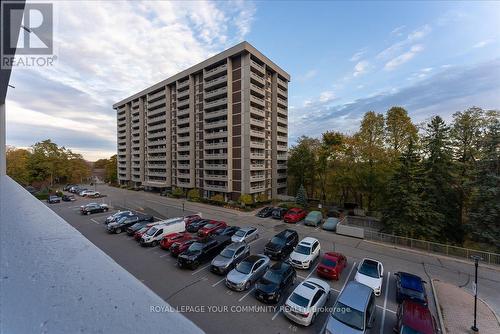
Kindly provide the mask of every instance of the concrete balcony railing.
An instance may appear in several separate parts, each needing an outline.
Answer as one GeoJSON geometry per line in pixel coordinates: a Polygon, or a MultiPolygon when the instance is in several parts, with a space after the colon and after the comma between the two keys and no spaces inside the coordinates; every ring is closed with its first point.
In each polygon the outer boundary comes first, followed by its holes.
{"type": "Polygon", "coordinates": [[[228,177],[227,175],[223,175],[211,174],[205,173],[204,175],[204,179],[207,180],[227,181],[228,177]]]}
{"type": "Polygon", "coordinates": [[[277,84],[281,86],[282,88],[287,89],[287,85],[288,86],[286,82],[278,77],[277,80],[277,84]]]}
{"type": "Polygon", "coordinates": [[[148,125],[147,128],[148,131],[153,131],[161,129],[166,129],[166,122],[162,122],[164,123],[160,123],[153,125],[148,125]]]}
{"type": "Polygon", "coordinates": [[[223,76],[205,82],[204,87],[206,91],[209,88],[213,87],[213,86],[227,81],[227,75],[223,75],[223,76]]]}
{"type": "Polygon", "coordinates": [[[177,93],[177,99],[181,100],[183,98],[187,96],[189,96],[190,92],[190,89],[186,89],[186,90],[181,91],[177,93]]]}
{"type": "Polygon", "coordinates": [[[260,142],[252,140],[250,142],[250,147],[257,148],[265,149],[265,142],[260,142]]]}
{"type": "Polygon", "coordinates": [[[204,143],[203,146],[206,149],[212,149],[223,148],[227,148],[228,144],[227,142],[217,142],[215,143],[204,143]]]}
{"type": "Polygon", "coordinates": [[[211,139],[220,138],[224,138],[228,136],[228,132],[226,131],[219,131],[215,132],[206,132],[204,135],[204,139],[211,139]]]}
{"type": "Polygon", "coordinates": [[[221,98],[216,100],[208,102],[205,102],[204,107],[207,108],[211,108],[219,106],[226,104],[227,104],[227,98],[221,98]]]}
{"type": "Polygon", "coordinates": [[[182,109],[178,110],[176,114],[178,118],[179,117],[189,115],[190,111],[189,108],[185,108],[187,109],[182,109]]]}
{"type": "Polygon", "coordinates": [[[205,190],[216,191],[224,192],[227,191],[227,185],[217,185],[205,183],[204,188],[205,190]]]}
{"type": "Polygon", "coordinates": [[[7,333],[35,333],[39,332],[62,333],[84,332],[89,333],[158,333],[168,331],[185,334],[203,333],[194,324],[178,312],[165,312],[160,315],[150,311],[152,306],[168,310],[172,307],[87,239],[83,235],[50,209],[7,176],[0,174],[0,219],[3,230],[14,236],[22,237],[0,237],[0,259],[2,274],[1,292],[2,310],[1,331],[7,333]]]}
{"type": "Polygon", "coordinates": [[[227,69],[227,64],[223,64],[223,65],[218,66],[209,70],[205,70],[204,75],[204,77],[208,79],[215,75],[222,73],[220,72],[225,72],[227,69]]]}
{"type": "Polygon", "coordinates": [[[250,180],[251,182],[258,181],[264,181],[265,179],[265,175],[263,174],[261,175],[252,175],[250,176],[250,180]]]}
{"type": "Polygon", "coordinates": [[[165,89],[163,89],[155,93],[152,93],[148,94],[148,101],[153,100],[155,100],[159,98],[165,97],[165,89]]]}
{"type": "Polygon", "coordinates": [[[209,159],[227,159],[227,153],[205,153],[204,156],[204,158],[209,159]]]}
{"type": "Polygon", "coordinates": [[[163,104],[164,106],[166,103],[165,99],[159,99],[159,100],[152,102],[148,102],[147,107],[147,109],[153,109],[163,104]]]}
{"type": "Polygon", "coordinates": [[[177,82],[177,90],[180,90],[188,86],[189,86],[189,79],[187,80],[185,80],[181,82],[177,82]]]}
{"type": "Polygon", "coordinates": [[[250,75],[251,79],[252,79],[259,83],[263,86],[265,85],[265,79],[262,77],[253,72],[252,71],[250,75]]]}
{"type": "Polygon", "coordinates": [[[287,101],[283,99],[278,97],[277,100],[278,105],[280,105],[286,107],[288,103],[287,102],[287,101]]]}
{"type": "Polygon", "coordinates": [[[264,159],[265,157],[265,153],[255,152],[250,152],[250,158],[253,159],[264,159]]]}
{"type": "Polygon", "coordinates": [[[278,114],[278,117],[281,113],[286,119],[288,114],[286,109],[278,106],[277,110],[278,114]]]}
{"type": "Polygon", "coordinates": [[[180,100],[177,102],[177,106],[178,108],[182,108],[188,106],[189,106],[189,100],[191,99],[187,98],[189,99],[180,100]]]}
{"type": "Polygon", "coordinates": [[[250,130],[250,135],[254,137],[265,139],[265,132],[256,130],[250,130]]]}
{"type": "Polygon", "coordinates": [[[254,107],[250,107],[250,113],[253,114],[263,117],[265,117],[265,111],[254,107]]]}
{"type": "Polygon", "coordinates": [[[149,140],[147,144],[149,146],[153,146],[153,145],[157,146],[162,145],[166,145],[166,139],[161,139],[157,140],[149,140]]]}
{"type": "Polygon", "coordinates": [[[148,135],[148,139],[154,140],[152,139],[166,137],[167,133],[166,131],[161,131],[159,132],[149,133],[148,135]]]}
{"type": "Polygon", "coordinates": [[[204,165],[204,169],[207,170],[227,170],[227,164],[209,164],[205,163],[204,165]]]}
{"type": "Polygon", "coordinates": [[[264,170],[265,168],[265,164],[251,164],[250,166],[250,170],[264,170]]]}
{"type": "MultiPolygon", "coordinates": [[[[284,125],[288,125],[288,121],[287,117],[283,117],[283,114],[278,114],[278,118],[277,119],[278,123],[280,123],[284,125]]],[[[279,127],[279,124],[278,125],[279,127]]]]}
{"type": "Polygon", "coordinates": [[[191,149],[191,145],[177,145],[177,151],[179,152],[183,152],[190,151],[191,149]]]}
{"type": "Polygon", "coordinates": [[[263,107],[265,106],[265,102],[264,99],[257,97],[254,95],[250,95],[250,101],[262,106],[263,107]]]}
{"type": "Polygon", "coordinates": [[[183,117],[181,118],[177,118],[177,125],[181,125],[188,124],[190,121],[190,117],[183,117]]]}
{"type": "Polygon", "coordinates": [[[278,182],[277,185],[278,188],[282,188],[287,187],[287,183],[285,182],[278,182]]]}
{"type": "Polygon", "coordinates": [[[253,60],[251,60],[250,63],[252,67],[256,69],[263,74],[265,73],[265,71],[264,66],[259,64],[253,60]]]}
{"type": "Polygon", "coordinates": [[[288,138],[287,136],[283,136],[277,135],[277,141],[286,142],[288,142],[288,138]]]}
{"type": "Polygon", "coordinates": [[[220,96],[227,95],[227,86],[223,86],[225,87],[218,88],[214,90],[206,91],[204,95],[205,100],[206,99],[213,98],[217,96],[220,96]]]}
{"type": "Polygon", "coordinates": [[[252,83],[250,85],[252,91],[256,92],[258,94],[263,97],[265,96],[265,93],[263,88],[259,86],[252,83]]]}
{"type": "Polygon", "coordinates": [[[277,131],[280,132],[284,133],[288,133],[288,131],[287,127],[282,127],[284,126],[277,125],[277,131]]]}
{"type": "Polygon", "coordinates": [[[204,115],[204,119],[207,120],[218,117],[225,116],[227,115],[227,109],[223,109],[221,110],[213,111],[209,112],[205,112],[204,115]]]}
{"type": "Polygon", "coordinates": [[[148,110],[147,113],[148,118],[158,117],[162,117],[166,118],[166,109],[165,107],[161,107],[153,110],[148,110]]]}
{"type": "Polygon", "coordinates": [[[288,149],[289,148],[285,145],[277,145],[278,152],[279,151],[287,151],[288,149]]]}
{"type": "Polygon", "coordinates": [[[250,118],[250,124],[253,125],[260,127],[265,127],[265,121],[263,120],[258,119],[251,117],[250,118]]]}
{"type": "Polygon", "coordinates": [[[177,142],[180,143],[189,142],[191,140],[190,136],[178,136],[177,138],[177,142]]]}
{"type": "Polygon", "coordinates": [[[188,126],[186,127],[178,127],[177,130],[177,134],[189,133],[190,129],[190,127],[188,126]]]}
{"type": "Polygon", "coordinates": [[[211,129],[223,127],[227,126],[227,120],[223,119],[225,120],[221,120],[213,122],[205,122],[204,127],[204,129],[211,129]]]}
{"type": "MultiPolygon", "coordinates": [[[[146,159],[148,161],[166,161],[167,158],[166,155],[148,155],[146,159]]],[[[147,152],[150,153],[150,151],[147,152]]]]}

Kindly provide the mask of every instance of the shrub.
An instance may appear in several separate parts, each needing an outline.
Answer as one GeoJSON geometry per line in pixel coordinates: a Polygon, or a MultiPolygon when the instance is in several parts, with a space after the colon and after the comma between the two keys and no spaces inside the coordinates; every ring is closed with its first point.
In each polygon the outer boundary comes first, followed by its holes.
{"type": "Polygon", "coordinates": [[[189,190],[187,194],[188,199],[192,201],[199,201],[201,196],[200,197],[200,193],[199,189],[195,188],[190,190],[189,190]]]}
{"type": "Polygon", "coordinates": [[[220,194],[217,194],[213,196],[209,199],[214,202],[221,203],[225,202],[224,197],[224,196],[220,194]]]}
{"type": "Polygon", "coordinates": [[[268,202],[269,201],[267,195],[268,194],[262,193],[261,193],[256,196],[256,202],[260,203],[264,202],[268,202]]]}
{"type": "Polygon", "coordinates": [[[242,194],[239,198],[239,200],[240,204],[244,205],[244,206],[253,204],[253,199],[251,195],[247,194],[242,194]]]}
{"type": "Polygon", "coordinates": [[[285,203],[280,203],[278,206],[282,208],[286,208],[287,210],[293,208],[303,208],[303,206],[296,203],[290,202],[283,202],[285,203]]]}
{"type": "Polygon", "coordinates": [[[176,187],[172,189],[172,194],[171,192],[172,197],[177,198],[179,198],[183,196],[184,195],[184,191],[180,188],[176,187]]]}

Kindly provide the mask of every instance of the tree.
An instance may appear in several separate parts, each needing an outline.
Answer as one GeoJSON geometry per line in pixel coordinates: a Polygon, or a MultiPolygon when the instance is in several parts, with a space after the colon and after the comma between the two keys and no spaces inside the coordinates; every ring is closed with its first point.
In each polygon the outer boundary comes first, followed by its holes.
{"type": "Polygon", "coordinates": [[[317,154],[317,172],[316,174],[319,180],[320,190],[320,198],[323,203],[327,202],[326,201],[326,188],[328,172],[330,171],[335,159],[337,158],[337,154],[340,149],[343,142],[343,137],[340,133],[332,132],[325,132],[322,136],[322,140],[320,145],[317,149],[316,156],[317,154]]]}
{"type": "Polygon", "coordinates": [[[443,228],[440,238],[442,240],[449,239],[453,241],[461,241],[462,229],[458,221],[458,206],[456,193],[453,187],[455,182],[454,175],[454,163],[452,157],[452,151],[450,139],[450,127],[446,125],[443,119],[439,116],[435,116],[427,123],[423,139],[424,152],[426,156],[424,163],[423,200],[428,202],[434,212],[442,212],[442,215],[437,216],[435,224],[443,228]]]}
{"type": "Polygon", "coordinates": [[[224,201],[224,196],[221,194],[217,194],[213,195],[210,199],[211,201],[219,203],[223,203],[225,200],[224,201]]]}
{"type": "Polygon", "coordinates": [[[494,245],[497,251],[500,250],[500,146],[500,127],[499,114],[496,110],[489,113],[487,129],[485,136],[481,143],[480,148],[482,158],[479,162],[477,177],[474,184],[477,189],[471,199],[471,203],[470,218],[467,225],[467,229],[473,240],[494,245]]]}
{"type": "Polygon", "coordinates": [[[105,171],[105,181],[110,183],[112,184],[116,184],[117,182],[117,156],[116,154],[107,159],[105,165],[104,164],[105,171]]]}
{"type": "Polygon", "coordinates": [[[253,199],[251,195],[247,194],[241,194],[239,198],[239,200],[240,204],[244,205],[244,206],[253,204],[253,199]]]}
{"type": "Polygon", "coordinates": [[[417,137],[417,130],[407,112],[404,108],[395,106],[389,109],[386,114],[385,128],[386,134],[386,141],[391,151],[395,156],[396,159],[406,148],[411,140],[416,141],[417,137]]]}
{"type": "Polygon", "coordinates": [[[315,179],[316,159],[315,151],[319,144],[319,140],[310,138],[305,136],[303,136],[298,139],[298,143],[290,149],[288,164],[289,188],[294,192],[302,185],[306,184],[309,185],[311,196],[314,196],[315,179]]]}
{"type": "Polygon", "coordinates": [[[184,196],[184,192],[182,188],[176,187],[175,187],[172,189],[172,193],[171,193],[174,198],[179,198],[183,196],[184,196]]]}
{"type": "Polygon", "coordinates": [[[298,190],[296,198],[296,203],[303,207],[304,208],[306,208],[308,203],[307,200],[307,195],[304,187],[301,185],[298,190]]]}
{"type": "Polygon", "coordinates": [[[192,201],[199,201],[201,197],[200,190],[196,188],[192,188],[194,189],[190,189],[187,194],[187,198],[192,201]]]}
{"type": "Polygon", "coordinates": [[[25,149],[18,149],[14,147],[7,147],[6,154],[7,175],[8,175],[18,183],[24,186],[28,185],[31,181],[30,174],[28,167],[28,161],[30,156],[30,152],[25,149]]]}

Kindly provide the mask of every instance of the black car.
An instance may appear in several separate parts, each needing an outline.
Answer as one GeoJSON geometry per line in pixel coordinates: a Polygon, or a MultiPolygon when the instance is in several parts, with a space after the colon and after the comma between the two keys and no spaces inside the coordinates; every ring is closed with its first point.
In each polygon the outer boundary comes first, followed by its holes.
{"type": "Polygon", "coordinates": [[[87,215],[95,213],[106,212],[110,209],[109,208],[106,204],[90,203],[80,207],[80,211],[82,215],[87,215]]]}
{"type": "Polygon", "coordinates": [[[257,281],[255,287],[255,297],[260,300],[267,303],[278,303],[282,295],[286,293],[289,287],[293,285],[296,277],[296,273],[294,269],[290,264],[283,262],[277,262],[268,269],[262,278],[257,281]]]}
{"type": "Polygon", "coordinates": [[[117,221],[107,224],[107,228],[108,232],[112,233],[116,233],[118,234],[124,231],[129,227],[139,222],[151,222],[153,221],[153,217],[149,215],[135,214],[136,215],[129,216],[125,216],[118,219],[117,221]]]}
{"type": "Polygon", "coordinates": [[[231,236],[235,234],[240,228],[241,227],[233,226],[228,226],[222,229],[214,231],[214,235],[231,236]]]}
{"type": "Polygon", "coordinates": [[[47,203],[51,204],[56,203],[60,203],[61,201],[61,197],[52,195],[47,198],[47,203]]]}
{"type": "Polygon", "coordinates": [[[127,235],[132,236],[138,231],[150,223],[147,221],[139,221],[141,222],[137,222],[131,226],[126,229],[126,231],[127,235]]]}
{"type": "Polygon", "coordinates": [[[133,216],[134,214],[134,212],[127,210],[125,211],[119,211],[108,217],[106,219],[104,223],[107,224],[114,222],[123,217],[128,216],[133,216]]]}
{"type": "Polygon", "coordinates": [[[197,233],[199,229],[200,229],[210,222],[212,220],[206,219],[202,219],[192,222],[186,226],[186,231],[190,232],[191,233],[197,233]]]}
{"type": "Polygon", "coordinates": [[[426,292],[424,284],[427,283],[422,280],[419,276],[404,272],[397,272],[394,274],[396,277],[396,298],[398,303],[401,303],[405,300],[410,300],[421,304],[427,307],[428,301],[426,292]]]}
{"type": "Polygon", "coordinates": [[[75,201],[76,199],[74,195],[63,195],[62,197],[62,201],[68,202],[75,201]]]}
{"type": "Polygon", "coordinates": [[[272,215],[272,211],[275,209],[272,207],[265,207],[259,211],[256,215],[257,217],[264,218],[270,217],[272,215]]]}
{"type": "Polygon", "coordinates": [[[275,208],[272,212],[272,213],[271,217],[274,219],[279,219],[279,220],[283,219],[284,215],[286,214],[287,210],[286,208],[275,208]]]}
{"type": "Polygon", "coordinates": [[[298,234],[295,230],[291,229],[285,229],[273,237],[265,246],[264,250],[264,254],[268,256],[272,259],[283,259],[287,258],[294,248],[298,243],[298,234]]]}
{"type": "Polygon", "coordinates": [[[196,269],[199,265],[207,261],[211,260],[222,251],[225,247],[231,243],[231,237],[225,236],[214,236],[199,240],[195,242],[184,252],[179,255],[177,261],[177,265],[181,268],[188,267],[192,269],[196,269]]]}

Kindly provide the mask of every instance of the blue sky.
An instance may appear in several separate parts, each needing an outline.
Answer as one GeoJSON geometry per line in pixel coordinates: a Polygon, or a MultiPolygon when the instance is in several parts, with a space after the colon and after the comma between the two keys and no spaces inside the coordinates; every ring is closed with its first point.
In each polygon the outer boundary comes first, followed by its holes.
{"type": "Polygon", "coordinates": [[[290,145],[301,135],[320,136],[326,129],[351,133],[357,129],[361,117],[368,110],[384,112],[393,105],[401,105],[407,108],[415,122],[422,122],[436,113],[449,120],[452,113],[475,105],[486,108],[500,108],[500,4],[472,2],[311,2],[290,1],[254,2],[231,1],[217,2],[152,2],[126,3],[108,1],[99,6],[78,2],[56,4],[58,19],[55,43],[59,60],[53,68],[13,71],[12,82],[17,88],[9,92],[7,142],[12,145],[24,147],[50,136],[59,144],[73,149],[91,160],[112,154],[116,149],[115,116],[110,104],[246,39],[290,74],[292,78],[289,88],[290,145]],[[93,17],[93,25],[83,24],[82,17],[93,17]]]}

